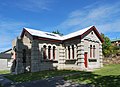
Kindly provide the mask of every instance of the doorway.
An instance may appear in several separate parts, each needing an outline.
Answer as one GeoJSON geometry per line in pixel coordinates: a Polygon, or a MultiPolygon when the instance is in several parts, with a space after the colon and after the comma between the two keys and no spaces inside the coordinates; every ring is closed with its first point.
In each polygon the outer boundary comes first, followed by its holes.
{"type": "Polygon", "coordinates": [[[84,63],[86,69],[88,67],[87,56],[88,53],[86,51],[84,54],[84,63]]]}

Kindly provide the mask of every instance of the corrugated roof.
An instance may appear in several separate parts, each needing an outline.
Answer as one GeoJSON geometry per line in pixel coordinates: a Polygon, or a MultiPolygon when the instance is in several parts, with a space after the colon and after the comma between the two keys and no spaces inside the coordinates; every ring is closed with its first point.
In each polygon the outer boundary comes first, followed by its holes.
{"type": "Polygon", "coordinates": [[[50,38],[51,39],[62,40],[62,37],[60,35],[52,33],[42,31],[38,30],[36,30],[28,28],[23,28],[26,29],[31,35],[41,37],[50,38]]]}
{"type": "Polygon", "coordinates": [[[69,34],[64,36],[63,37],[64,40],[67,39],[81,35],[92,27],[94,26],[90,26],[88,27],[75,32],[69,34]]]}
{"type": "Polygon", "coordinates": [[[63,40],[67,39],[81,35],[92,27],[94,26],[90,26],[88,27],[75,32],[69,34],[64,36],[61,36],[57,34],[46,32],[38,30],[27,28],[23,28],[26,30],[32,35],[35,36],[47,38],[59,40],[63,40]]]}
{"type": "Polygon", "coordinates": [[[117,39],[112,39],[111,42],[120,41],[120,38],[115,38],[117,39]]]}

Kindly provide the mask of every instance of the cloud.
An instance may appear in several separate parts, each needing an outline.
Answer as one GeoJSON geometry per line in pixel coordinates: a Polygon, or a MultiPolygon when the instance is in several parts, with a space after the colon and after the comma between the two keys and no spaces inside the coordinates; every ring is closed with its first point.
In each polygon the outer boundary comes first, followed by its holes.
{"type": "Polygon", "coordinates": [[[16,7],[26,11],[37,12],[39,12],[43,10],[47,11],[51,10],[49,6],[51,5],[52,1],[52,0],[51,1],[45,0],[19,0],[16,2],[17,1],[10,3],[7,4],[12,4],[13,7],[16,7]]]}
{"type": "Polygon", "coordinates": [[[16,38],[14,37],[17,37],[22,30],[22,28],[26,25],[28,24],[20,22],[19,22],[8,19],[1,19],[0,22],[0,39],[1,37],[0,44],[0,51],[5,51],[7,47],[8,48],[11,48],[12,46],[12,40],[16,38]]]}
{"type": "Polygon", "coordinates": [[[111,23],[102,24],[97,26],[100,30],[100,31],[105,33],[110,32],[120,32],[120,28],[119,30],[120,25],[120,21],[118,20],[116,21],[115,21],[111,23]]]}
{"type": "Polygon", "coordinates": [[[120,11],[120,4],[118,1],[117,3],[111,4],[104,4],[98,5],[94,4],[91,6],[84,7],[84,8],[79,10],[79,9],[76,10],[71,12],[68,16],[69,17],[57,26],[59,30],[60,28],[63,32],[67,32],[69,30],[71,32],[75,31],[82,28],[92,25],[98,26],[97,27],[99,30],[100,31],[104,33],[109,32],[120,32],[120,28],[119,30],[120,24],[120,13],[119,15],[120,11]]]}

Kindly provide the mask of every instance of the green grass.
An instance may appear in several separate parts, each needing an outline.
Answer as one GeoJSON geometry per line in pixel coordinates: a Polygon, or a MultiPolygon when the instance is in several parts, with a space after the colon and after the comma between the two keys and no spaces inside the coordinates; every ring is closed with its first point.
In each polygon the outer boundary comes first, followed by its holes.
{"type": "Polygon", "coordinates": [[[36,80],[44,79],[55,76],[67,75],[72,73],[76,73],[76,72],[78,73],[73,75],[67,76],[65,76],[64,79],[67,80],[71,80],[76,83],[85,84],[95,85],[93,86],[95,87],[120,87],[120,64],[115,64],[117,65],[108,65],[103,67],[103,68],[96,70],[93,72],[77,71],[64,70],[52,71],[45,71],[30,73],[21,74],[17,75],[9,75],[5,77],[15,82],[24,82],[36,80]]]}
{"type": "Polygon", "coordinates": [[[99,70],[94,71],[94,73],[100,75],[104,76],[111,75],[120,75],[120,64],[110,64],[112,65],[107,65],[99,70]]]}
{"type": "Polygon", "coordinates": [[[7,74],[11,72],[8,70],[0,70],[0,74],[7,74]]]}
{"type": "Polygon", "coordinates": [[[115,64],[117,65],[111,65],[105,66],[102,68],[93,72],[87,72],[81,71],[80,74],[77,74],[73,76],[67,76],[66,75],[65,80],[72,80],[74,82],[82,84],[87,84],[94,85],[96,87],[120,87],[120,64],[115,64]]]}
{"type": "Polygon", "coordinates": [[[44,71],[31,73],[27,73],[16,75],[12,75],[4,76],[7,78],[15,82],[26,82],[36,80],[44,79],[55,76],[59,76],[72,73],[78,72],[80,71],[75,71],[65,70],[61,70],[55,71],[57,70],[53,71],[44,71]]]}

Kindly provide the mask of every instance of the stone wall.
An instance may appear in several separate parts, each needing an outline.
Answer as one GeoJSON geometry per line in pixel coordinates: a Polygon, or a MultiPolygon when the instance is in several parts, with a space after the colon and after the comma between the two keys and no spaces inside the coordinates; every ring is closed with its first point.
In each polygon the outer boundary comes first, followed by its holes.
{"type": "Polygon", "coordinates": [[[120,56],[116,56],[118,57],[110,58],[103,58],[103,63],[104,65],[115,64],[120,64],[120,56]]]}

